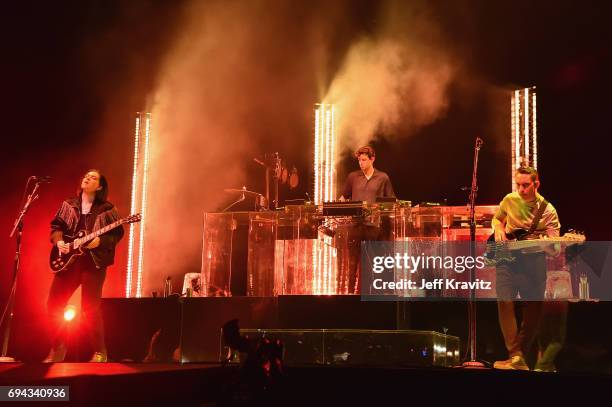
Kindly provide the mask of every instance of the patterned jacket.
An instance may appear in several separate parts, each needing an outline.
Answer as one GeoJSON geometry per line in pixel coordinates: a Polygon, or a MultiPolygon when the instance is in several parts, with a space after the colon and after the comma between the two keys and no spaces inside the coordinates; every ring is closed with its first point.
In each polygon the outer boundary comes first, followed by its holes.
{"type": "MultiPolygon", "coordinates": [[[[64,240],[64,235],[71,236],[75,236],[78,231],[77,229],[81,213],[81,197],[74,197],[68,199],[63,202],[57,213],[51,222],[51,233],[50,237],[51,243],[55,245],[59,241],[64,240]]],[[[97,268],[104,268],[114,263],[115,247],[124,234],[123,226],[120,226],[100,236],[100,245],[96,248],[89,251],[97,268]]],[[[95,220],[92,231],[97,230],[109,224],[114,222],[120,218],[116,209],[113,204],[107,201],[103,202],[97,200],[92,204],[91,213],[95,220]]]]}

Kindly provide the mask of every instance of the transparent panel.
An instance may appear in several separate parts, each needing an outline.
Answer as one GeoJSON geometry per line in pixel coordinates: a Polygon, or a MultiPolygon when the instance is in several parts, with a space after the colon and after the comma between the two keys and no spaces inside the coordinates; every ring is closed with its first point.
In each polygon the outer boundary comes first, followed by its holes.
{"type": "Polygon", "coordinates": [[[278,284],[276,284],[275,271],[277,223],[277,214],[274,212],[251,212],[248,240],[247,290],[247,296],[272,296],[277,295],[278,284]]]}
{"type": "Polygon", "coordinates": [[[232,240],[232,235],[235,228],[235,223],[232,213],[205,213],[203,227],[203,241],[201,279],[202,286],[201,296],[230,296],[232,240]]]}

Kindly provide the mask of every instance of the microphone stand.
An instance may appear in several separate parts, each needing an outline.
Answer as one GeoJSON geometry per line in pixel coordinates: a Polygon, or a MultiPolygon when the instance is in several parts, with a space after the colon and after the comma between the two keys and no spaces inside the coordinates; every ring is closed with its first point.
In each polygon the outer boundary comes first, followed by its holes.
{"type": "MultiPolygon", "coordinates": [[[[39,198],[38,191],[42,181],[36,178],[36,183],[31,193],[29,194],[25,203],[18,215],[9,236],[11,238],[16,234],[16,250],[13,268],[13,275],[10,294],[0,322],[0,326],[6,321],[4,332],[0,362],[14,362],[15,359],[7,356],[10,333],[13,316],[13,312],[16,295],[16,288],[20,262],[20,254],[24,219],[32,203],[39,198]]],[[[31,177],[28,182],[30,182],[31,177]]]]}
{"type": "MultiPolygon", "coordinates": [[[[475,210],[475,203],[478,189],[477,180],[477,172],[479,153],[480,148],[483,144],[483,140],[477,136],[475,144],[472,180],[469,197],[469,214],[470,236],[470,256],[474,259],[476,252],[476,233],[475,210]]],[[[471,287],[468,303],[469,335],[469,348],[470,354],[469,359],[461,365],[465,368],[483,368],[486,366],[477,359],[476,338],[477,333],[476,314],[475,289],[471,287]]],[[[470,269],[470,282],[474,283],[474,265],[470,269]]]]}
{"type": "Polygon", "coordinates": [[[242,193],[240,198],[234,202],[232,203],[221,211],[221,212],[225,212],[231,208],[232,207],[239,203],[244,201],[246,198],[244,193],[242,193]]]}
{"type": "Polygon", "coordinates": [[[264,154],[264,161],[257,158],[252,159],[257,163],[265,168],[265,200],[262,199],[266,207],[264,208],[264,205],[261,205],[263,209],[277,209],[279,206],[279,175],[281,168],[281,160],[278,152],[271,154],[264,154]],[[270,178],[274,181],[273,187],[274,199],[271,201],[270,192],[270,178]]]}

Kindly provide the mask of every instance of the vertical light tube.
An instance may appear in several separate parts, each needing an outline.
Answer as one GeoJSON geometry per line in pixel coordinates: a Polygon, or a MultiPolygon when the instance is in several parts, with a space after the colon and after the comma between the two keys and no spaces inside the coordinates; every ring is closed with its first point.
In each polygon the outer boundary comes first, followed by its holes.
{"type": "Polygon", "coordinates": [[[520,92],[518,90],[515,94],[515,107],[517,114],[515,118],[516,125],[515,140],[515,168],[518,168],[520,165],[520,161],[521,153],[520,155],[521,139],[520,137],[521,131],[520,121],[521,113],[520,92]]]}
{"type": "Polygon", "coordinates": [[[331,190],[334,195],[331,199],[334,200],[336,199],[336,144],[336,107],[333,105],[331,105],[331,135],[330,158],[331,162],[330,171],[330,178],[329,182],[331,190]]]}
{"type": "Polygon", "coordinates": [[[144,243],[147,203],[147,189],[148,173],[149,151],[149,145],[151,130],[151,114],[147,112],[145,120],[144,160],[141,205],[141,217],[139,239],[139,246],[137,279],[136,296],[138,298],[142,297],[142,279],[144,260],[144,243]]]}
{"type": "Polygon", "coordinates": [[[516,131],[515,126],[515,118],[517,113],[515,107],[515,97],[513,92],[511,99],[511,156],[511,190],[514,191],[514,182],[513,177],[516,170],[515,161],[515,148],[516,144],[515,131],[516,131]]]}
{"type": "MultiPolygon", "coordinates": [[[[138,186],[137,184],[138,176],[139,154],[140,132],[141,114],[137,113],[135,126],[134,147],[133,168],[132,181],[131,196],[130,215],[135,214],[137,209],[137,198],[136,200],[138,186]]],[[[130,298],[132,294],[132,284],[133,272],[134,254],[133,256],[134,246],[135,224],[131,223],[129,227],[128,255],[125,292],[125,297],[130,298]]]]}
{"type": "MultiPolygon", "coordinates": [[[[512,180],[517,169],[521,166],[530,166],[536,169],[538,165],[537,154],[537,121],[536,98],[536,86],[532,87],[513,91],[511,101],[511,122],[512,180]]],[[[512,190],[516,192],[516,186],[512,181],[512,190]]]]}
{"type": "Polygon", "coordinates": [[[514,131],[512,137],[514,141],[513,145],[512,158],[512,165],[513,165],[511,177],[512,187],[512,191],[516,191],[516,186],[514,182],[514,174],[520,165],[520,159],[521,155],[520,153],[521,141],[520,137],[521,129],[520,122],[521,110],[520,97],[520,93],[518,90],[514,92],[514,118],[513,127],[514,131]]]}
{"type": "Polygon", "coordinates": [[[329,108],[326,105],[325,118],[325,178],[325,201],[329,201],[333,200],[331,197],[331,186],[330,184],[331,180],[330,173],[332,157],[331,156],[331,117],[329,108]]]}
{"type": "Polygon", "coordinates": [[[530,123],[529,94],[529,89],[525,87],[524,92],[524,156],[529,160],[530,152],[530,123]]]}
{"type": "Polygon", "coordinates": [[[336,190],[335,169],[336,140],[335,121],[335,110],[333,105],[329,104],[315,104],[314,147],[314,151],[315,155],[314,160],[314,195],[316,204],[320,204],[326,201],[331,201],[335,199],[336,190]]]}
{"type": "Polygon", "coordinates": [[[320,133],[321,107],[315,107],[315,135],[314,158],[314,199],[317,204],[321,201],[320,190],[320,149],[321,148],[320,133]]]}
{"type": "Polygon", "coordinates": [[[536,99],[536,93],[535,90],[532,94],[532,134],[533,162],[533,166],[536,170],[538,168],[537,159],[537,122],[536,99]]]}
{"type": "MultiPolygon", "coordinates": [[[[321,103],[315,105],[314,142],[314,177],[314,194],[315,204],[336,200],[335,160],[336,148],[335,113],[334,105],[321,103]]],[[[334,275],[333,252],[331,246],[331,239],[327,236],[319,236],[313,247],[313,270],[312,293],[318,295],[331,293],[333,289],[334,275]]]]}

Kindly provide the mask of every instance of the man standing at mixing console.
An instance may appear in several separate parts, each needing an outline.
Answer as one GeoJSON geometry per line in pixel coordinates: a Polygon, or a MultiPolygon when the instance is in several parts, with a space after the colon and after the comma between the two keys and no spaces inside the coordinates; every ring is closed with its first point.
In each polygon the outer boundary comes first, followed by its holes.
{"type": "MultiPolygon", "coordinates": [[[[359,218],[350,223],[338,227],[335,241],[335,245],[338,250],[338,292],[342,294],[360,294],[360,280],[359,276],[361,260],[361,241],[376,240],[384,240],[389,233],[388,226],[371,224],[363,218],[359,218]]],[[[392,187],[391,182],[387,174],[374,168],[375,150],[370,146],[365,146],[358,149],[355,154],[361,169],[351,172],[347,177],[340,200],[364,201],[370,204],[375,204],[378,197],[395,198],[395,194],[392,187]]]]}
{"type": "Polygon", "coordinates": [[[355,154],[361,169],[351,172],[348,176],[345,183],[340,200],[365,201],[371,204],[375,203],[377,197],[389,197],[394,198],[395,196],[391,182],[387,174],[374,168],[375,154],[375,150],[370,146],[365,146],[358,149],[355,154]]]}

